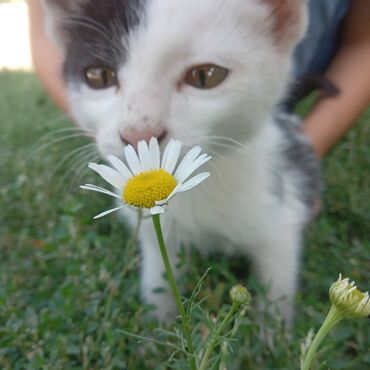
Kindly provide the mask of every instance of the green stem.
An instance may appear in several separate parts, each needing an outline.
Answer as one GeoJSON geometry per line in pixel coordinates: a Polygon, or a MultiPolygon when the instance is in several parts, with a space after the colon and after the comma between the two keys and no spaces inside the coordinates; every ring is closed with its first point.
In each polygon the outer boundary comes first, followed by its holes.
{"type": "Polygon", "coordinates": [[[187,314],[183,305],[181,298],[172,269],[166,248],[161,227],[159,215],[153,215],[152,218],[160,250],[165,267],[167,278],[169,282],[176,303],[177,309],[181,317],[182,321],[182,326],[183,332],[187,342],[187,349],[189,356],[190,369],[194,370],[198,369],[197,368],[195,359],[194,348],[191,333],[189,316],[187,314]]]}
{"type": "Polygon", "coordinates": [[[301,370],[309,370],[316,352],[319,346],[328,333],[336,324],[340,322],[343,318],[342,314],[333,306],[332,306],[324,322],[313,340],[305,357],[301,370]]]}
{"type": "Polygon", "coordinates": [[[210,355],[211,355],[216,344],[218,339],[224,330],[227,325],[229,324],[235,313],[235,312],[239,306],[235,303],[234,302],[228,313],[222,322],[217,328],[210,339],[201,361],[200,366],[198,370],[205,370],[207,366],[210,355]]]}
{"type": "Polygon", "coordinates": [[[142,209],[139,209],[137,212],[137,223],[134,232],[132,236],[132,244],[135,245],[136,245],[138,238],[138,237],[140,230],[142,221],[143,213],[142,209]]]}

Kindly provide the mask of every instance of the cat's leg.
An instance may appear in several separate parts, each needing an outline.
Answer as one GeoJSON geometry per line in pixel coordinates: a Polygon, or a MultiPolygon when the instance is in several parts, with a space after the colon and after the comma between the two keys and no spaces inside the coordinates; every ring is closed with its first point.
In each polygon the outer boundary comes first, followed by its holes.
{"type": "MultiPolygon", "coordinates": [[[[142,256],[141,279],[141,296],[144,302],[155,306],[154,315],[161,320],[171,319],[176,311],[175,303],[165,274],[165,270],[153,225],[151,220],[145,220],[140,231],[140,243],[142,256]]],[[[176,264],[178,252],[178,246],[176,243],[175,231],[171,228],[165,228],[166,224],[162,223],[163,232],[167,250],[175,276],[178,276],[179,272],[176,268],[176,264]]]]}
{"type": "Polygon", "coordinates": [[[300,264],[301,238],[300,232],[290,227],[281,228],[275,235],[265,235],[252,251],[253,267],[260,282],[267,287],[267,300],[272,304],[268,304],[267,311],[271,313],[276,312],[275,308],[276,306],[285,323],[286,328],[289,330],[293,324],[294,314],[294,303],[295,295],[297,290],[300,264]]]}

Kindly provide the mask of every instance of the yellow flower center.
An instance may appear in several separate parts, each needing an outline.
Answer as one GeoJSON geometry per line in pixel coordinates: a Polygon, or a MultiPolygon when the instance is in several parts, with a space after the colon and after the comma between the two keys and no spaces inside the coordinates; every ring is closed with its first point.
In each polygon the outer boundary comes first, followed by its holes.
{"type": "Polygon", "coordinates": [[[170,174],[162,169],[157,170],[153,170],[141,173],[130,179],[127,183],[123,191],[122,197],[127,204],[137,207],[144,208],[151,208],[155,206],[155,202],[162,200],[168,197],[177,185],[175,178],[170,174]]]}

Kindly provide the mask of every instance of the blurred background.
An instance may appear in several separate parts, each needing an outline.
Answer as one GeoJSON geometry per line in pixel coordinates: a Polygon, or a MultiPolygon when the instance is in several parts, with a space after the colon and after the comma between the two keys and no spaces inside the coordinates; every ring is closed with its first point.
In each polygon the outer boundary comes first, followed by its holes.
{"type": "MultiPolygon", "coordinates": [[[[123,334],[119,328],[138,334],[152,336],[157,323],[147,320],[145,314],[149,308],[140,303],[138,275],[140,257],[121,221],[113,216],[92,223],[92,216],[109,207],[110,200],[81,192],[77,185],[90,181],[86,166],[89,160],[96,157],[94,145],[55,108],[46,95],[32,70],[28,36],[27,5],[22,1],[0,1],[0,369],[8,370],[23,369],[169,369],[164,360],[171,355],[171,349],[155,344],[138,344],[138,339],[123,334]]],[[[310,328],[318,328],[328,307],[327,289],[340,273],[355,279],[363,290],[369,289],[370,273],[370,231],[369,227],[370,173],[370,156],[369,113],[368,111],[322,164],[326,186],[323,211],[308,231],[302,271],[302,285],[297,301],[297,323],[291,344],[281,337],[273,348],[266,348],[256,335],[251,321],[242,322],[239,339],[233,346],[238,356],[231,360],[229,369],[298,369],[299,344],[310,328]]],[[[227,290],[236,282],[246,282],[256,296],[259,287],[246,273],[246,261],[215,256],[205,259],[194,252],[192,266],[182,283],[190,290],[209,266],[213,272],[206,278],[204,295],[211,295],[204,305],[212,312],[228,302],[227,290]]],[[[368,323],[353,321],[340,326],[321,349],[321,358],[327,360],[323,368],[366,370],[370,368],[370,333],[368,323]]]]}
{"type": "Polygon", "coordinates": [[[28,34],[28,21],[27,6],[24,1],[14,0],[0,1],[1,6],[0,17],[0,43],[1,47],[0,60],[0,68],[3,69],[20,70],[18,69],[29,71],[31,70],[31,57],[28,34]]]}

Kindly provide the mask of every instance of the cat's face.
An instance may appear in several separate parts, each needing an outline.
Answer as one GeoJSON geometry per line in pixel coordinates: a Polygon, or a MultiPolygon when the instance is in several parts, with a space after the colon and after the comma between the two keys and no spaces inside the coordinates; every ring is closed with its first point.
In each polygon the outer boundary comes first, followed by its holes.
{"type": "Polygon", "coordinates": [[[170,138],[180,139],[187,146],[198,144],[206,145],[210,136],[226,136],[240,141],[250,138],[285,92],[292,50],[302,34],[305,25],[304,0],[73,0],[44,0],[49,30],[61,48],[65,58],[64,73],[74,117],[80,126],[94,133],[98,147],[103,154],[120,154],[126,142],[134,144],[141,139],[148,139],[152,136],[160,137],[164,142],[170,138]]]}

